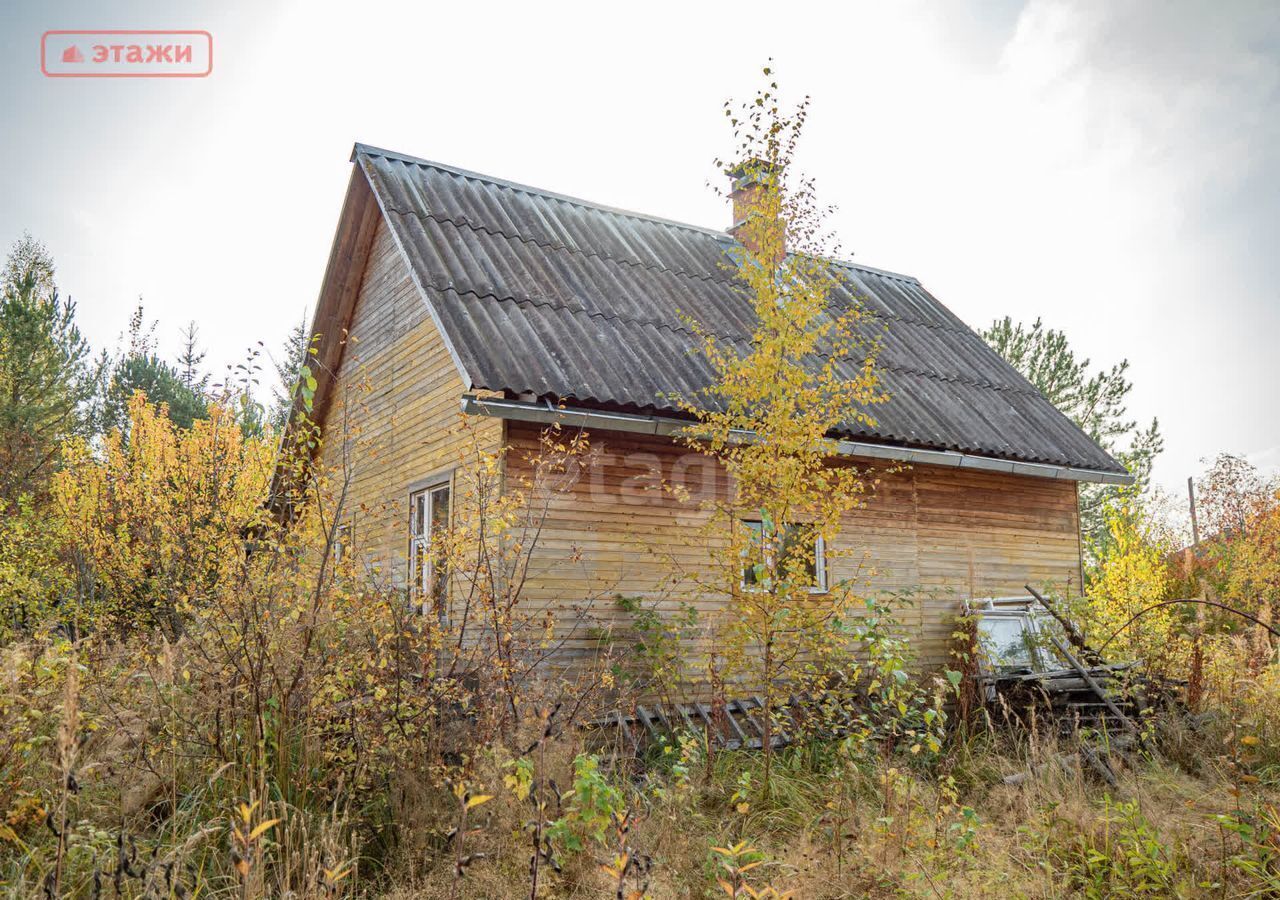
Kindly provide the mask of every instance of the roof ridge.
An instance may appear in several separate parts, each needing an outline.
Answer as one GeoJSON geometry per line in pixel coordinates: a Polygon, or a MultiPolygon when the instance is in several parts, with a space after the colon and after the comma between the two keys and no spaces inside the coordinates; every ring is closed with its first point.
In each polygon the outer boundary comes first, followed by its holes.
{"type": "MultiPolygon", "coordinates": [[[[688,230],[710,236],[724,243],[734,243],[733,238],[724,231],[613,206],[466,169],[456,166],[356,142],[353,146],[351,161],[355,162],[357,155],[375,156],[432,168],[466,178],[478,180],[520,192],[551,199],[611,214],[688,230]]],[[[921,285],[917,277],[835,257],[825,257],[833,264],[921,285]]]]}
{"type": "Polygon", "coordinates": [[[835,266],[854,269],[859,271],[903,281],[914,284],[923,288],[922,284],[917,277],[867,265],[850,260],[836,257],[826,257],[827,261],[835,266]]]}
{"type": "Polygon", "coordinates": [[[724,241],[732,241],[731,237],[724,232],[706,227],[622,208],[482,173],[456,166],[367,145],[357,142],[352,149],[352,161],[361,153],[432,168],[463,177],[482,181],[509,189],[608,213],[685,229],[706,234],[724,241]]]}

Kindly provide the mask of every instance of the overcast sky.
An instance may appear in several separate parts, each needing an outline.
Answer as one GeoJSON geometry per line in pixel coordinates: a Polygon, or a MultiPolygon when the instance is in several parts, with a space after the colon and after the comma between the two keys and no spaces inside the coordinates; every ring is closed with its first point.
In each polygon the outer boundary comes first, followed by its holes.
{"type": "Polygon", "coordinates": [[[1172,488],[1220,450],[1244,453],[1261,466],[1280,469],[1280,24],[1280,5],[1272,2],[935,2],[666,4],[440,3],[10,3],[0,12],[4,139],[0,146],[0,239],[6,246],[28,229],[53,251],[61,289],[78,300],[82,327],[97,346],[114,347],[139,296],[159,325],[163,351],[175,352],[181,326],[194,318],[219,370],[260,339],[274,348],[316,297],[357,140],[634,210],[714,227],[727,226],[729,212],[706,186],[715,156],[729,147],[721,103],[754,91],[760,63],[772,55],[786,91],[812,94],[813,108],[801,164],[840,211],[834,223],[846,250],[863,263],[913,274],[972,327],[1006,314],[1059,327],[1096,363],[1131,360],[1134,414],[1159,418],[1168,440],[1156,480],[1172,488]],[[39,39],[45,29],[206,29],[213,34],[213,72],[207,79],[47,79],[40,74],[39,39]]]}

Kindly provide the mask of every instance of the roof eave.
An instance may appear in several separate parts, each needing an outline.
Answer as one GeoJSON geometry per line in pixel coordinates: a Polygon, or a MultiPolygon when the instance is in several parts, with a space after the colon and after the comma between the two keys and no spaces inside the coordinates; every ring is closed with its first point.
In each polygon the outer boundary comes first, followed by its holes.
{"type": "MultiPolygon", "coordinates": [[[[926,465],[968,469],[1076,482],[1130,485],[1135,481],[1131,474],[1074,466],[1012,460],[948,450],[938,450],[846,440],[837,440],[837,453],[842,456],[878,459],[926,465]]],[[[494,398],[482,398],[472,394],[462,396],[461,406],[464,413],[520,421],[664,436],[670,436],[697,424],[689,420],[666,416],[606,411],[560,405],[494,398]]]]}

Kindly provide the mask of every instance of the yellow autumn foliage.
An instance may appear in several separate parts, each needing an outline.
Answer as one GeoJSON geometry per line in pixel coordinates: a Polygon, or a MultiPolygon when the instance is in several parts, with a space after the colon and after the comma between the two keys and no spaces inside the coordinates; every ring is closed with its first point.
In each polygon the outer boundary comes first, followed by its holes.
{"type": "MultiPolygon", "coordinates": [[[[1099,644],[1108,640],[1134,616],[1167,598],[1173,578],[1166,561],[1167,549],[1155,535],[1135,498],[1123,496],[1104,510],[1110,542],[1100,553],[1088,580],[1090,601],[1088,628],[1092,640],[1099,644]]],[[[1142,659],[1153,665],[1168,664],[1181,646],[1176,607],[1164,607],[1147,612],[1117,636],[1111,646],[1115,656],[1142,659]]]]}
{"type": "Polygon", "coordinates": [[[242,564],[247,532],[265,519],[264,502],[272,475],[275,441],[271,435],[246,438],[231,411],[217,405],[210,406],[208,419],[181,430],[140,392],[130,401],[128,434],[113,430],[97,448],[80,439],[65,447],[63,468],[53,477],[51,515],[64,558],[76,577],[76,590],[63,617],[85,626],[133,627],[163,619],[221,583],[233,568],[242,564]]]}
{"type": "Polygon", "coordinates": [[[1268,617],[1276,616],[1276,598],[1280,598],[1280,489],[1258,505],[1244,529],[1215,546],[1214,559],[1219,571],[1215,573],[1224,595],[1243,608],[1268,617]]]}
{"type": "Polygon", "coordinates": [[[27,494],[8,504],[0,503],[0,611],[0,639],[7,640],[28,632],[47,620],[60,601],[71,593],[72,579],[69,572],[60,564],[59,549],[62,544],[60,523],[47,515],[45,510],[27,494]]]}

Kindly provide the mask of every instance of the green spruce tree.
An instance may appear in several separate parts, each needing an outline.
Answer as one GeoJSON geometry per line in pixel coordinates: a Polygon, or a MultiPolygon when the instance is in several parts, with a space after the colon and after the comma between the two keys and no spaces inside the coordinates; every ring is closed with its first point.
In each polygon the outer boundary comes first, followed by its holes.
{"type": "Polygon", "coordinates": [[[103,427],[125,430],[128,424],[128,405],[135,392],[143,391],[150,403],[165,406],[169,418],[179,427],[190,428],[194,421],[208,417],[203,380],[196,378],[197,365],[204,355],[196,350],[193,342],[188,344],[180,362],[184,369],[171,365],[158,355],[154,335],[156,324],[146,325],[141,300],[130,320],[128,349],[114,362],[103,406],[103,427]],[[189,371],[191,380],[189,384],[184,376],[189,371]]]}
{"type": "Polygon", "coordinates": [[[273,401],[270,419],[273,426],[280,432],[288,423],[302,368],[308,356],[311,340],[307,324],[308,314],[304,311],[303,317],[289,333],[277,358],[273,360],[278,380],[273,392],[273,401]]]}

